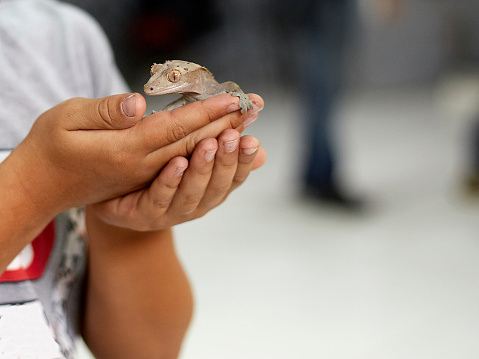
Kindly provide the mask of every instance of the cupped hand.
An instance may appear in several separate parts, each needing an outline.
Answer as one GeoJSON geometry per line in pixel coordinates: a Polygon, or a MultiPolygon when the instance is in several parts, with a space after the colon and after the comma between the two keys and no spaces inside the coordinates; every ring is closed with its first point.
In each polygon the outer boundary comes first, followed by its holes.
{"type": "Polygon", "coordinates": [[[199,142],[194,151],[189,162],[185,157],[175,157],[166,165],[152,183],[147,187],[124,196],[94,204],[89,206],[88,212],[110,225],[127,228],[138,231],[149,231],[165,229],[174,225],[201,217],[224,201],[231,192],[237,188],[245,181],[252,169],[260,167],[265,162],[265,153],[256,138],[249,136],[240,137],[239,131],[233,130],[227,130],[222,132],[218,139],[208,138],[199,142]]]}
{"type": "Polygon", "coordinates": [[[148,185],[172,158],[180,156],[189,157],[198,143],[207,138],[216,138],[224,129],[240,128],[255,119],[263,104],[262,99],[256,95],[249,96],[256,105],[255,109],[243,116],[239,110],[238,99],[229,95],[221,95],[193,103],[171,111],[162,111],[143,118],[146,106],[144,98],[138,94],[126,94],[97,99],[77,98],[65,101],[42,114],[36,121],[27,137],[12,153],[8,161],[18,180],[19,186],[40,210],[48,208],[57,213],[66,209],[120,196],[148,185]]]}

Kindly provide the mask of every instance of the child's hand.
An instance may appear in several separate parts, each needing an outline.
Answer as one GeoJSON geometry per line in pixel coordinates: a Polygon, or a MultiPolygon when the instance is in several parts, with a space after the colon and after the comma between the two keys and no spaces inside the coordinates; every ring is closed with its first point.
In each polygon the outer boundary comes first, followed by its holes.
{"type": "MultiPolygon", "coordinates": [[[[117,95],[99,99],[76,98],[63,102],[41,115],[34,124],[28,136],[12,153],[5,163],[17,176],[17,181],[33,205],[42,211],[49,210],[53,215],[71,207],[80,206],[119,196],[144,187],[154,179],[160,169],[176,156],[189,156],[198,142],[206,138],[215,138],[224,130],[230,128],[240,128],[247,118],[258,116],[252,111],[244,116],[239,112],[238,99],[229,95],[222,95],[187,105],[172,111],[165,111],[143,118],[146,106],[144,98],[138,94],[132,95],[117,95]]],[[[263,106],[260,96],[251,95],[252,100],[258,104],[257,110],[263,106]]]]}
{"type": "Polygon", "coordinates": [[[185,157],[174,157],[163,169],[150,186],[121,197],[90,205],[88,213],[95,215],[108,224],[140,231],[160,230],[183,222],[198,218],[202,216],[223,202],[230,193],[244,182],[252,169],[260,167],[265,162],[265,154],[256,138],[249,136],[240,137],[239,133],[234,130],[226,130],[216,139],[211,138],[201,141],[196,147],[189,162],[185,157]]]}

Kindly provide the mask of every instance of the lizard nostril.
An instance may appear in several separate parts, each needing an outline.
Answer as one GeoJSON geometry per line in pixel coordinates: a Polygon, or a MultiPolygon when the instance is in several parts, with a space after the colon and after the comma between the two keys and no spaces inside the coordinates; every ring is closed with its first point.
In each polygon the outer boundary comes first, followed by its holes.
{"type": "Polygon", "coordinates": [[[152,87],[150,87],[150,91],[153,91],[155,89],[152,87]]]}

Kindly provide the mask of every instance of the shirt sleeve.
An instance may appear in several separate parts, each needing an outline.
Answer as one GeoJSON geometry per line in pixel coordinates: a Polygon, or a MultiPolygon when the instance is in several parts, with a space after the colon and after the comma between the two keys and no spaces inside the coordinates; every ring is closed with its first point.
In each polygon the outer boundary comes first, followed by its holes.
{"type": "Polygon", "coordinates": [[[72,5],[63,3],[63,13],[62,20],[69,22],[70,26],[64,27],[72,33],[66,35],[70,38],[69,44],[70,60],[72,64],[72,75],[79,84],[79,88],[90,92],[84,95],[90,97],[97,98],[119,93],[125,93],[130,92],[129,87],[121,74],[115,61],[112,49],[106,35],[103,30],[93,17],[84,11],[72,5]]]}

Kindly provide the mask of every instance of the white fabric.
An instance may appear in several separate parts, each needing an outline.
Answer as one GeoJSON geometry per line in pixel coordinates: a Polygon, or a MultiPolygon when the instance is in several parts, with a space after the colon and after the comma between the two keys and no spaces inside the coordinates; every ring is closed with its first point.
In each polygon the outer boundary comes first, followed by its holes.
{"type": "MultiPolygon", "coordinates": [[[[53,0],[0,0],[0,163],[17,146],[28,133],[36,118],[46,110],[67,99],[78,96],[96,98],[129,91],[116,66],[108,42],[100,28],[90,16],[75,7],[53,0]]],[[[44,359],[73,358],[73,340],[77,332],[81,282],[83,277],[85,256],[85,244],[80,235],[84,229],[82,212],[74,209],[58,216],[42,240],[35,241],[24,250],[9,267],[8,274],[16,278],[27,272],[32,263],[37,263],[45,246],[51,249],[40,278],[6,281],[0,282],[0,358],[40,358],[44,359]]]]}

